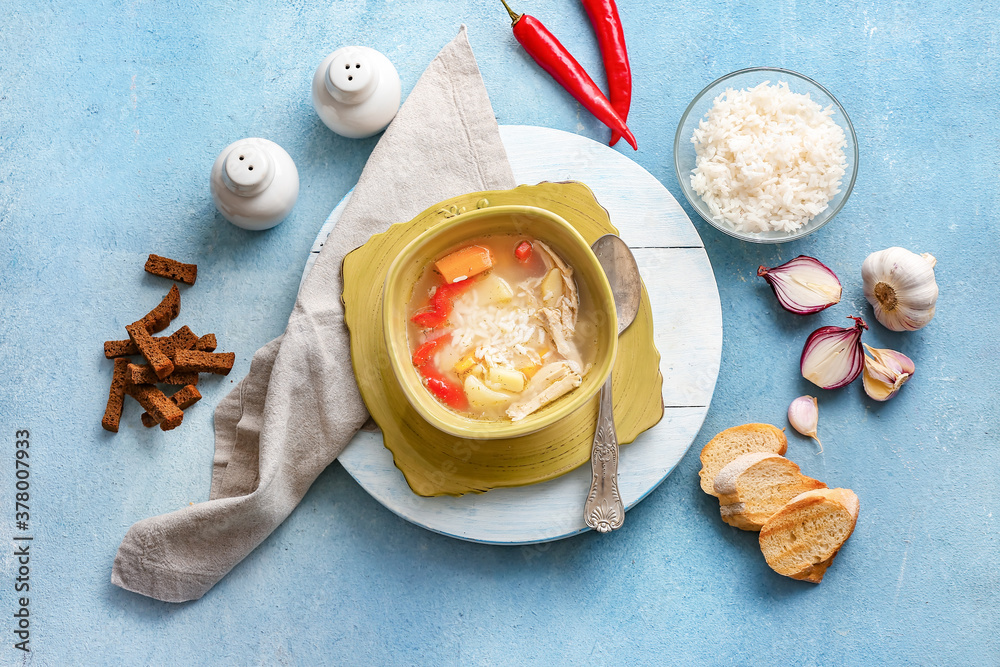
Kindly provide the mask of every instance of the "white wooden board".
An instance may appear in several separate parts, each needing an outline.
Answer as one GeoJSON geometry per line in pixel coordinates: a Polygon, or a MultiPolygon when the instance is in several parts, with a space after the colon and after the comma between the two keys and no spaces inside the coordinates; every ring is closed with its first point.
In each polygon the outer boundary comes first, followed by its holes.
{"type": "MultiPolygon", "coordinates": [[[[620,152],[584,137],[553,129],[524,126],[501,126],[501,136],[517,182],[527,184],[549,181],[578,180],[589,185],[634,253],[652,302],[656,348],[660,351],[665,413],[663,420],[620,451],[620,488],[627,511],[662,482],[690,447],[705,418],[718,374],[722,344],[721,305],[711,265],[697,231],[670,193],[649,173],[620,152]]],[[[412,493],[377,432],[360,432],[338,458],[343,466],[374,498],[399,516],[430,530],[469,541],[500,544],[529,544],[564,538],[587,530],[581,510],[590,484],[590,466],[584,466],[562,477],[539,484],[459,497],[422,498],[412,493]]],[[[320,231],[304,270],[306,274],[345,206],[350,194],[336,207],[320,231]]]]}

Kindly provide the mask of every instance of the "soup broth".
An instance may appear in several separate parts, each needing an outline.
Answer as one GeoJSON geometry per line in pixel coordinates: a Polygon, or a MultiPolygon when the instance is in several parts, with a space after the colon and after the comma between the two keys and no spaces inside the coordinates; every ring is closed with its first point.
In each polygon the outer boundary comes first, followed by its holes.
{"type": "Polygon", "coordinates": [[[596,323],[589,293],[574,278],[572,269],[547,243],[522,235],[492,235],[467,241],[429,263],[414,287],[407,309],[409,345],[413,363],[425,387],[438,402],[468,418],[518,421],[554,402],[580,385],[596,358],[596,323]]]}

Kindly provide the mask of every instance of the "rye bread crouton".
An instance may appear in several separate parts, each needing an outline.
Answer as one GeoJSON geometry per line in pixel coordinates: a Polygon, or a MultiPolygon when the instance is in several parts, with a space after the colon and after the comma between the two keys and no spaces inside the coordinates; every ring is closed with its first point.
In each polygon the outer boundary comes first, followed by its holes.
{"type": "MultiPolygon", "coordinates": [[[[201,399],[201,394],[194,385],[186,385],[168,398],[183,411],[201,399]]],[[[141,420],[145,427],[150,427],[155,426],[158,422],[148,411],[141,415],[141,420]]]]}
{"type": "Polygon", "coordinates": [[[227,353],[213,353],[194,350],[177,351],[176,358],[176,370],[183,372],[193,372],[200,373],[205,372],[223,375],[228,375],[235,363],[235,354],[231,352],[227,353]]]}
{"type": "Polygon", "coordinates": [[[144,269],[146,272],[190,285],[194,285],[197,277],[197,266],[193,264],[187,264],[168,258],[153,254],[150,254],[145,264],[144,269]]]}
{"type": "Polygon", "coordinates": [[[153,369],[157,377],[161,379],[171,374],[174,370],[174,363],[163,352],[157,343],[149,333],[143,319],[126,326],[126,330],[135,346],[153,369]]]}
{"type": "MultiPolygon", "coordinates": [[[[208,352],[214,352],[217,348],[217,340],[214,333],[210,333],[198,338],[192,349],[208,352]]],[[[190,347],[185,349],[191,349],[190,347]]]]}
{"type": "Polygon", "coordinates": [[[185,325],[166,338],[161,342],[158,343],[162,352],[169,358],[173,360],[176,351],[190,349],[197,343],[198,337],[189,327],[185,325]]]}
{"type": "MultiPolygon", "coordinates": [[[[165,355],[172,359],[174,352],[178,349],[192,349],[200,339],[185,325],[169,336],[153,338],[165,355]]],[[[104,349],[106,358],[115,358],[141,354],[131,339],[123,340],[104,341],[104,349]]]]}
{"type": "MultiPolygon", "coordinates": [[[[104,348],[105,358],[112,359],[140,354],[131,339],[125,340],[110,340],[104,342],[104,348]]],[[[158,342],[162,339],[158,337],[153,338],[158,342]]]]}
{"type": "Polygon", "coordinates": [[[140,320],[143,324],[149,333],[156,333],[165,329],[174,318],[176,318],[180,310],[180,294],[175,284],[160,303],[140,320]]]}
{"type": "Polygon", "coordinates": [[[151,366],[144,364],[139,365],[130,363],[128,365],[128,379],[131,384],[152,384],[161,383],[171,385],[196,385],[198,381],[198,373],[176,371],[163,378],[158,378],[154,370],[151,366]]]}
{"type": "Polygon", "coordinates": [[[117,433],[119,429],[120,420],[123,407],[125,391],[128,383],[127,370],[129,363],[127,359],[115,359],[113,375],[107,405],[102,421],[102,427],[106,430],[117,433]]]}
{"type": "Polygon", "coordinates": [[[126,392],[140,403],[161,426],[164,431],[173,429],[180,425],[183,419],[183,411],[154,386],[147,384],[133,385],[129,384],[126,388],[126,392]]]}

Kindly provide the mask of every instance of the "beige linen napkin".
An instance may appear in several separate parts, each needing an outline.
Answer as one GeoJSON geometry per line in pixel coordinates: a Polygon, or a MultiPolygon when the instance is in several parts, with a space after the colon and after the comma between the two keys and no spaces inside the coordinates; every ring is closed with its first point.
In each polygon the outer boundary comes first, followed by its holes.
{"type": "Polygon", "coordinates": [[[256,352],[248,375],[219,404],[215,413],[216,449],[209,501],[135,523],[124,537],[114,561],[111,581],[122,588],[165,601],[178,602],[200,598],[271,533],[294,509],[317,476],[336,458],[368,417],[353,378],[347,330],[343,323],[341,262],[346,254],[392,224],[408,220],[437,201],[467,192],[515,187],[490,103],[463,25],[457,37],[435,57],[373,151],[349,203],[301,289],[284,334],[256,352]]]}

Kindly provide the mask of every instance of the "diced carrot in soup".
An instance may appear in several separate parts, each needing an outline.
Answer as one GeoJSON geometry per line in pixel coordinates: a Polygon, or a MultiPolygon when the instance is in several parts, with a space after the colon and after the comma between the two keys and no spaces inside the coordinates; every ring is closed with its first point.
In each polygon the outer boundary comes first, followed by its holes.
{"type": "Polygon", "coordinates": [[[493,264],[492,254],[489,248],[479,245],[472,245],[457,250],[442,258],[435,263],[435,267],[445,280],[446,283],[452,283],[470,278],[492,268],[493,264]]]}

